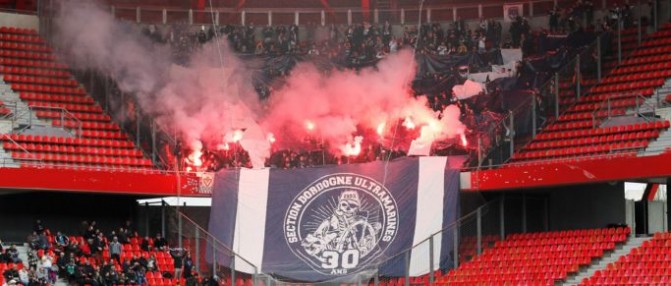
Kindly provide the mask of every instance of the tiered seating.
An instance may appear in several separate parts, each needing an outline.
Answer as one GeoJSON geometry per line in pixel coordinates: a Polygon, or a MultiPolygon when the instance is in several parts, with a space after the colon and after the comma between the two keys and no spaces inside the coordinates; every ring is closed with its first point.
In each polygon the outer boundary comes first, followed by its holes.
{"type": "MultiPolygon", "coordinates": [[[[543,133],[534,138],[531,143],[520,150],[512,157],[512,161],[549,160],[564,159],[568,157],[614,154],[629,156],[647,147],[649,142],[657,138],[661,130],[668,128],[669,122],[656,122],[617,127],[618,132],[627,132],[619,135],[614,134],[611,128],[597,128],[604,118],[613,116],[624,115],[627,110],[643,103],[645,97],[651,96],[656,88],[664,84],[665,79],[671,76],[671,45],[671,24],[666,24],[657,32],[645,37],[640,47],[636,47],[636,31],[625,31],[623,49],[630,56],[615,68],[617,63],[612,61],[606,64],[607,67],[615,67],[601,82],[590,89],[588,95],[581,97],[577,103],[569,108],[552,124],[544,128],[543,133]],[[605,102],[609,98],[609,105],[605,102]]],[[[562,104],[570,104],[572,99],[562,99],[562,104]]],[[[573,92],[571,86],[564,86],[566,90],[573,92]]]]}
{"type": "Polygon", "coordinates": [[[652,239],[643,243],[641,247],[633,249],[628,255],[620,257],[616,262],[609,264],[605,270],[601,271],[596,271],[592,277],[586,278],[582,281],[580,285],[671,285],[671,255],[671,233],[657,233],[652,239]]]}
{"type": "MultiPolygon", "coordinates": [[[[560,105],[561,110],[564,110],[577,102],[576,95],[574,76],[565,77],[560,77],[559,93],[560,105]]],[[[625,55],[629,54],[632,50],[636,48],[637,42],[637,28],[623,29],[622,34],[623,50],[625,55]]],[[[604,58],[602,62],[602,70],[605,74],[617,65],[617,38],[613,37],[611,45],[611,54],[616,55],[609,58],[604,58]]],[[[581,90],[588,90],[592,87],[598,84],[598,79],[595,74],[581,74],[581,90]]]]}
{"type": "Polygon", "coordinates": [[[522,234],[513,234],[505,240],[496,242],[495,246],[486,250],[479,256],[469,262],[462,264],[456,269],[439,278],[437,284],[446,285],[476,285],[480,283],[507,284],[512,285],[553,285],[557,281],[564,280],[568,274],[577,272],[580,266],[589,265],[594,258],[602,257],[605,251],[613,250],[617,244],[625,241],[630,228],[610,228],[608,229],[595,229],[522,234]]]}
{"type": "MultiPolygon", "coordinates": [[[[460,242],[459,249],[459,263],[464,263],[468,261],[477,256],[477,237],[463,237],[460,242]]],[[[486,235],[482,237],[482,249],[483,251],[488,248],[494,246],[495,242],[500,240],[500,235],[486,235]]]]}
{"type": "MultiPolygon", "coordinates": [[[[68,129],[83,139],[76,141],[67,138],[11,137],[18,145],[3,138],[4,147],[12,152],[14,159],[34,163],[35,157],[47,163],[72,165],[125,167],[130,168],[148,168],[152,166],[150,160],[144,159],[142,153],[134,148],[127,136],[120,128],[86,92],[72,76],[64,64],[56,62],[56,57],[42,39],[34,31],[12,28],[0,27],[0,75],[3,79],[35,113],[37,117],[57,127],[68,129]],[[26,150],[35,154],[27,154],[26,150]]],[[[0,104],[0,116],[7,112],[0,104]]]]}
{"type": "Polygon", "coordinates": [[[649,141],[658,137],[660,132],[669,128],[669,121],[656,121],[650,122],[640,123],[633,125],[606,127],[607,128],[585,129],[570,131],[563,131],[539,134],[534,141],[525,147],[525,152],[519,153],[514,155],[514,159],[520,160],[557,158],[615,153],[622,153],[635,152],[639,149],[647,147],[649,141]]]}
{"type": "MultiPolygon", "coordinates": [[[[179,280],[181,285],[185,285],[184,279],[171,279],[163,278],[162,273],[169,272],[174,278],[175,274],[174,260],[168,252],[156,250],[150,251],[142,251],[140,248],[141,241],[137,238],[131,238],[129,244],[123,244],[122,251],[120,258],[121,263],[127,260],[129,261],[135,257],[143,257],[147,259],[152,256],[156,257],[158,271],[150,272],[145,273],[149,285],[154,286],[162,286],[177,285],[179,280]]],[[[94,267],[100,263],[93,257],[86,257],[82,256],[78,258],[80,263],[84,263],[88,260],[94,267]]],[[[80,244],[87,243],[83,236],[69,236],[69,241],[76,241],[80,244]]],[[[109,250],[106,246],[102,254],[102,258],[109,262],[111,258],[109,250]]],[[[46,236],[53,246],[56,238],[52,235],[46,236]]],[[[114,268],[121,273],[122,269],[120,264],[115,263],[114,268]]],[[[38,251],[38,257],[44,256],[44,250],[38,251]]],[[[53,256],[53,250],[46,251],[53,256]]],[[[153,245],[153,239],[150,239],[150,245],[153,245]]],[[[105,239],[105,245],[108,245],[107,239],[105,239]]]]}
{"type": "Polygon", "coordinates": [[[150,160],[144,159],[141,151],[134,149],[133,143],[129,141],[102,139],[69,138],[25,135],[10,134],[2,136],[3,148],[8,151],[12,152],[13,158],[31,160],[39,159],[48,162],[56,164],[80,165],[84,166],[99,165],[122,167],[150,168],[152,164],[150,160]]]}

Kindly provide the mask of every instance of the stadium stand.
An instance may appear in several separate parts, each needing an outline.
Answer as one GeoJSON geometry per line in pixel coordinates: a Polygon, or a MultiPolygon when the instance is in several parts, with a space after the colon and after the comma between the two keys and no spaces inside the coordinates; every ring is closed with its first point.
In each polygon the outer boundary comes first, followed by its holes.
{"type": "Polygon", "coordinates": [[[669,265],[668,254],[671,253],[671,233],[656,233],[652,239],[644,242],[639,248],[634,248],[627,256],[622,256],[615,262],[608,264],[606,269],[600,271],[596,271],[592,277],[586,278],[579,284],[584,286],[593,285],[668,285],[671,281],[671,268],[669,265]]]}
{"type": "Polygon", "coordinates": [[[522,283],[532,283],[530,285],[551,285],[566,278],[568,274],[577,272],[580,267],[592,263],[592,259],[597,259],[603,256],[605,252],[615,249],[616,245],[625,242],[630,231],[630,228],[610,228],[606,229],[597,229],[518,234],[512,234],[505,240],[496,242],[494,247],[484,250],[482,254],[471,261],[461,265],[455,270],[449,272],[437,280],[438,285],[473,285],[486,282],[515,284],[522,283]]]}
{"type": "Polygon", "coordinates": [[[669,48],[665,43],[671,41],[671,24],[667,23],[657,32],[647,36],[640,46],[636,48],[635,37],[632,41],[630,36],[625,37],[629,43],[622,46],[625,51],[630,51],[630,56],[619,65],[616,60],[609,61],[605,65],[615,67],[610,74],[592,88],[589,93],[572,106],[553,123],[549,125],[524,148],[513,156],[513,161],[549,160],[618,153],[619,155],[632,156],[647,147],[650,141],[656,139],[662,131],[668,129],[670,123],[666,120],[649,119],[645,122],[627,123],[614,126],[601,126],[608,118],[627,114],[627,110],[641,106],[671,75],[667,64],[669,48]]]}
{"type": "MultiPolygon", "coordinates": [[[[152,162],[138,149],[133,144],[119,127],[86,92],[73,77],[65,64],[59,63],[50,49],[34,30],[6,27],[1,27],[0,32],[0,72],[3,80],[19,98],[15,100],[25,103],[37,118],[50,124],[54,127],[67,129],[72,136],[66,137],[14,134],[2,135],[3,146],[5,150],[10,152],[14,160],[24,165],[35,164],[36,160],[41,164],[91,167],[102,166],[114,168],[141,169],[153,168],[152,162]]],[[[7,105],[7,99],[13,96],[6,92],[3,96],[4,105],[0,113],[6,115],[14,113],[7,105]]]]}
{"type": "MultiPolygon", "coordinates": [[[[82,285],[102,281],[107,285],[119,284],[124,285],[134,284],[141,285],[185,285],[187,278],[179,278],[175,275],[181,273],[175,271],[175,260],[169,251],[168,242],[159,236],[155,238],[141,237],[127,229],[121,228],[116,232],[112,231],[109,235],[105,235],[92,224],[82,235],[72,235],[68,236],[59,232],[55,234],[46,229],[41,233],[35,232],[27,238],[32,251],[28,254],[31,268],[48,258],[59,267],[58,276],[65,280],[82,285]],[[119,247],[121,251],[117,258],[112,254],[110,244],[115,239],[120,242],[119,247]]],[[[22,263],[18,263],[19,267],[24,267],[22,263]]]]}
{"type": "MultiPolygon", "coordinates": [[[[61,63],[50,47],[34,30],[2,27],[0,31],[0,118],[26,125],[30,122],[45,123],[48,128],[65,131],[66,135],[7,133],[0,128],[0,152],[7,152],[18,166],[44,166],[124,169],[134,171],[151,169],[155,166],[75,78],[67,65],[61,63]]],[[[670,128],[671,122],[666,118],[638,118],[613,124],[607,121],[612,117],[630,115],[650,98],[671,78],[671,24],[666,24],[638,44],[636,29],[625,29],[622,35],[623,58],[621,62],[614,56],[604,63],[605,77],[600,81],[594,78],[583,78],[582,86],[590,90],[587,95],[576,100],[575,82],[562,80],[559,87],[560,104],[568,109],[513,156],[514,165],[535,164],[558,160],[590,160],[595,155],[635,157],[670,128]]],[[[59,279],[83,285],[97,285],[96,279],[106,280],[105,285],[196,285],[188,283],[199,280],[206,285],[198,276],[201,269],[194,269],[193,277],[185,265],[192,258],[182,256],[182,250],[193,253],[204,268],[217,268],[207,264],[207,238],[199,241],[184,238],[180,219],[180,243],[169,244],[162,238],[143,238],[127,229],[108,233],[92,228],[73,235],[54,234],[47,229],[38,229],[28,237],[28,259],[22,262],[15,247],[0,249],[0,284],[8,282],[7,275],[18,277],[19,272],[50,261],[60,266],[59,279]],[[123,234],[117,260],[112,245],[123,234]],[[180,246],[179,253],[173,251],[176,245],[180,246]]],[[[432,271],[433,284],[427,275],[409,278],[410,285],[552,285],[564,283],[631,241],[634,231],[628,227],[617,227],[510,234],[504,239],[499,235],[489,235],[460,237],[458,244],[458,269],[432,271]]],[[[585,280],[579,285],[671,285],[671,233],[656,233],[653,238],[585,280]]],[[[249,274],[233,277],[226,275],[217,285],[260,285],[249,274]]],[[[383,281],[368,282],[369,285],[399,286],[407,284],[405,278],[395,276],[383,281]]],[[[268,1],[255,0],[247,2],[249,6],[263,5],[268,1]]],[[[338,5],[357,5],[359,1],[348,1],[338,5]]],[[[524,208],[523,213],[525,228],[528,214],[524,208]]],[[[169,1],[173,5],[178,6],[187,2],[169,1]]],[[[663,98],[671,104],[671,94],[663,98]]],[[[605,207],[620,210],[619,205],[605,207]]],[[[149,3],[165,4],[154,0],[149,3]]],[[[507,231],[502,223],[501,232],[507,231]]]]}

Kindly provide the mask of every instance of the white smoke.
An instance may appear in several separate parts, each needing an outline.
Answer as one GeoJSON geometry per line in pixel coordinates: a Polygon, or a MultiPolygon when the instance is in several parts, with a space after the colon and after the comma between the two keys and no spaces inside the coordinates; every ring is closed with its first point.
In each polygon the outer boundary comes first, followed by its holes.
{"type": "Polygon", "coordinates": [[[355,132],[362,129],[372,130],[382,136],[386,127],[393,128],[400,118],[412,118],[413,123],[419,126],[427,126],[431,136],[421,136],[435,140],[458,137],[466,129],[459,120],[459,109],[451,106],[443,112],[442,119],[437,119],[435,113],[427,107],[426,99],[413,97],[409,89],[410,83],[415,74],[415,62],[410,51],[401,52],[382,61],[376,67],[357,71],[334,71],[326,75],[309,63],[298,64],[291,72],[283,86],[274,91],[268,102],[260,102],[251,82],[251,74],[227,47],[224,38],[218,42],[212,41],[193,55],[186,67],[173,64],[168,49],[163,46],[153,44],[128,24],[116,20],[101,7],[86,1],[71,0],[62,2],[55,21],[57,45],[69,63],[78,69],[96,69],[116,80],[121,90],[135,96],[143,111],[155,117],[165,130],[176,130],[189,147],[199,152],[203,143],[208,146],[225,146],[234,141],[240,141],[256,166],[270,155],[270,143],[289,148],[306,137],[319,138],[336,153],[353,153],[353,149],[342,146],[354,146],[354,152],[365,138],[355,132]],[[242,131],[242,138],[231,140],[233,133],[242,131]]]}

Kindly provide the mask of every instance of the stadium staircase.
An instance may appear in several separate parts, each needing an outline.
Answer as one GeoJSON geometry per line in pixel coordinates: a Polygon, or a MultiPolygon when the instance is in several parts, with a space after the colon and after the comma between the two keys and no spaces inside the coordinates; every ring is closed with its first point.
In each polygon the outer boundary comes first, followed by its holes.
{"type": "Polygon", "coordinates": [[[618,260],[623,256],[628,255],[632,249],[640,247],[643,243],[643,242],[648,240],[650,238],[646,238],[630,237],[626,243],[622,245],[617,247],[613,252],[606,254],[599,260],[597,260],[593,263],[574,275],[570,276],[566,281],[561,284],[566,286],[579,284],[584,279],[593,276],[596,271],[603,271],[610,264],[618,260]]]}
{"type": "Polygon", "coordinates": [[[32,30],[9,27],[0,27],[0,140],[3,146],[0,156],[11,157],[13,161],[8,161],[5,167],[28,166],[51,166],[85,168],[108,168],[130,170],[143,170],[153,168],[153,163],[134,144],[113,120],[103,110],[85,90],[68,70],[67,65],[59,62],[49,46],[32,30]]]}
{"type": "MultiPolygon", "coordinates": [[[[650,142],[655,140],[669,128],[668,118],[660,120],[648,113],[646,118],[641,111],[657,91],[668,91],[668,78],[671,78],[671,23],[667,23],[656,32],[646,36],[639,46],[634,35],[624,35],[623,54],[630,55],[620,63],[614,60],[604,63],[605,69],[612,68],[611,72],[589,90],[587,95],[582,97],[558,117],[556,121],[550,124],[528,144],[516,152],[510,162],[524,162],[584,158],[602,155],[633,156],[644,153],[650,142]],[[628,121],[612,120],[624,116],[639,118],[628,121]]],[[[561,99],[563,105],[572,104],[561,99]]]]}

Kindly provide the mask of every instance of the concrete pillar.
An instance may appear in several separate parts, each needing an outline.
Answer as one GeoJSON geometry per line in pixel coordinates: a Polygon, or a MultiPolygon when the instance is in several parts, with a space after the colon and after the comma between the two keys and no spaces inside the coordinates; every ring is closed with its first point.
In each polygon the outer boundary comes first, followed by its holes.
{"type": "Polygon", "coordinates": [[[379,23],[379,11],[376,7],[376,9],[374,9],[374,23],[379,23]]]}
{"type": "Polygon", "coordinates": [[[457,9],[459,8],[455,7],[453,9],[453,21],[456,21],[457,17],[457,9]]]}
{"type": "Polygon", "coordinates": [[[427,20],[426,21],[427,23],[431,23],[431,12],[432,12],[431,8],[427,8],[426,11],[426,16],[427,20]]]}
{"type": "Polygon", "coordinates": [[[481,18],[483,17],[483,9],[482,4],[478,4],[478,17],[481,18]]]}
{"type": "Polygon", "coordinates": [[[137,6],[139,7],[136,7],[136,21],[137,23],[141,23],[141,7],[137,6]]]}
{"type": "Polygon", "coordinates": [[[299,16],[300,18],[299,14],[300,15],[298,11],[295,11],[294,16],[294,23],[296,26],[300,25],[300,21],[299,16]]]}
{"type": "Polygon", "coordinates": [[[246,11],[242,10],[244,11],[241,11],[241,25],[244,26],[245,26],[246,18],[246,11]]]}
{"type": "Polygon", "coordinates": [[[188,11],[188,21],[190,25],[193,25],[194,22],[193,11],[194,10],[190,9],[188,11]]]}
{"type": "Polygon", "coordinates": [[[352,10],[350,9],[348,9],[347,14],[347,21],[348,25],[352,25],[352,10]]]}
{"type": "Polygon", "coordinates": [[[270,9],[267,13],[268,22],[268,26],[272,26],[272,12],[270,9]]]}
{"type": "Polygon", "coordinates": [[[167,24],[167,11],[168,10],[164,9],[162,11],[162,24],[165,24],[163,25],[167,24]]]}
{"type": "Polygon", "coordinates": [[[404,25],[405,23],[405,9],[401,9],[400,20],[401,24],[404,25]]]}

